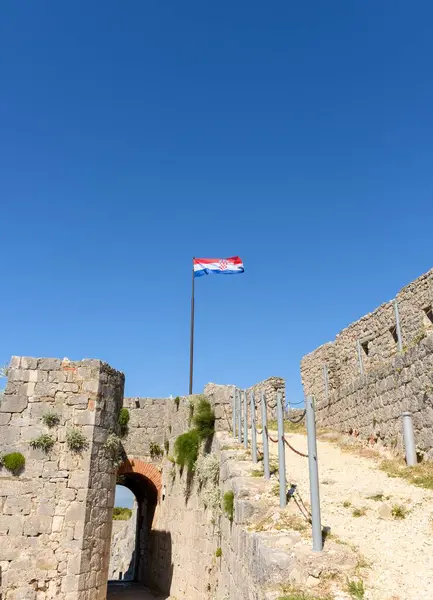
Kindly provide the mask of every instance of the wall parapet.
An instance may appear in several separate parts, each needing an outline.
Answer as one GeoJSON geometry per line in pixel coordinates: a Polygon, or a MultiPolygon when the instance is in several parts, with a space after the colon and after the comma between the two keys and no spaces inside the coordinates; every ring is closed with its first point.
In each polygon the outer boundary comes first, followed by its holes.
{"type": "Polygon", "coordinates": [[[382,304],[372,313],[368,314],[339,333],[334,341],[323,345],[304,357],[301,362],[301,375],[305,393],[315,397],[317,404],[317,415],[318,425],[350,433],[355,432],[369,439],[395,445],[402,450],[400,414],[404,409],[414,412],[418,447],[424,451],[432,451],[433,444],[428,433],[433,427],[431,409],[428,398],[428,389],[433,390],[431,349],[433,342],[433,268],[401,290],[393,301],[382,304]]]}

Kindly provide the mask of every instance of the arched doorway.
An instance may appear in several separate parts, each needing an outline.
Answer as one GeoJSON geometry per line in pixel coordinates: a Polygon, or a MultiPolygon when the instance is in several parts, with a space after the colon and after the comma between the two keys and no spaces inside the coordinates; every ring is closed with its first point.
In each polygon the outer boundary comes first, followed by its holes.
{"type": "MultiPolygon", "coordinates": [[[[152,544],[151,532],[157,506],[161,492],[162,483],[160,471],[152,464],[136,459],[125,460],[118,470],[117,485],[123,486],[132,492],[135,498],[136,506],[135,546],[128,569],[122,572],[122,576],[117,578],[143,586],[152,587],[152,573],[151,566],[152,544]]],[[[115,582],[111,581],[109,587],[113,587],[115,582]]],[[[116,575],[121,572],[117,570],[116,575]]]]}

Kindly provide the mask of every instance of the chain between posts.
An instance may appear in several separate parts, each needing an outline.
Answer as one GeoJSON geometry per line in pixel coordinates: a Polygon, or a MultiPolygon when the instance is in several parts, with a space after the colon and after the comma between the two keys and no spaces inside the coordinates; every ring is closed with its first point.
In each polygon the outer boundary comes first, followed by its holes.
{"type": "MultiPolygon", "coordinates": [[[[313,542],[313,551],[321,551],[323,547],[321,524],[317,453],[314,401],[310,396],[305,401],[306,408],[302,414],[295,419],[288,419],[294,423],[300,423],[307,415],[307,430],[308,454],[300,451],[293,447],[285,436],[284,427],[284,415],[281,390],[277,392],[277,400],[276,404],[278,421],[278,438],[273,438],[269,433],[267,423],[267,407],[265,394],[261,392],[262,424],[262,430],[257,429],[256,418],[257,407],[254,394],[251,390],[250,395],[251,427],[251,445],[253,462],[257,462],[259,453],[263,457],[264,469],[264,475],[265,479],[270,479],[269,458],[269,442],[278,443],[280,502],[280,507],[284,508],[287,504],[288,497],[292,497],[306,519],[312,524],[313,542]],[[300,502],[305,510],[306,514],[304,514],[293,492],[286,490],[285,446],[301,457],[308,458],[311,502],[311,512],[307,510],[301,498],[300,502]],[[262,435],[263,453],[257,448],[257,434],[262,435]]],[[[248,406],[246,390],[238,392],[238,401],[235,387],[233,397],[233,410],[238,413],[232,417],[233,431],[233,437],[236,437],[236,424],[238,430],[239,442],[242,443],[242,428],[244,448],[248,448],[248,406]]]]}

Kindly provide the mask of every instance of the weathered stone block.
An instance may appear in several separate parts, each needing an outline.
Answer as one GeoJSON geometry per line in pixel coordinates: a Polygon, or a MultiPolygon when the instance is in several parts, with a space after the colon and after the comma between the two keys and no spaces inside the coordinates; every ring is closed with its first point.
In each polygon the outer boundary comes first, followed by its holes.
{"type": "MultiPolygon", "coordinates": [[[[11,413],[4,413],[0,412],[0,426],[5,425],[7,425],[10,421],[11,417],[11,413]]],[[[1,432],[0,430],[0,434],[1,436],[1,432]]],[[[0,439],[2,439],[1,437],[0,439]]]]}
{"type": "Polygon", "coordinates": [[[32,504],[30,496],[17,496],[13,497],[8,497],[5,502],[3,510],[4,514],[9,515],[15,515],[20,514],[29,515],[31,511],[32,504]]]}
{"type": "Polygon", "coordinates": [[[75,406],[80,406],[83,408],[87,407],[88,401],[89,399],[87,395],[73,394],[69,394],[66,400],[66,404],[68,405],[75,406]]]}
{"type": "Polygon", "coordinates": [[[0,404],[0,413],[20,413],[26,408],[28,404],[28,400],[27,396],[21,395],[9,395],[6,393],[3,397],[2,401],[0,404]]]}
{"type": "Polygon", "coordinates": [[[43,358],[42,359],[38,359],[38,363],[37,368],[42,371],[52,371],[59,370],[61,366],[61,362],[59,359],[55,359],[43,358]]]}
{"type": "Polygon", "coordinates": [[[37,369],[37,359],[30,357],[21,357],[21,363],[20,365],[22,369],[30,369],[34,370],[37,369]]]}
{"type": "Polygon", "coordinates": [[[78,489],[83,488],[87,489],[89,485],[89,474],[84,471],[77,471],[73,473],[69,479],[68,483],[68,487],[71,488],[78,489]]]}
{"type": "Polygon", "coordinates": [[[25,520],[24,525],[24,535],[31,536],[37,536],[41,534],[50,534],[52,531],[52,518],[48,516],[30,516],[25,520]]]}

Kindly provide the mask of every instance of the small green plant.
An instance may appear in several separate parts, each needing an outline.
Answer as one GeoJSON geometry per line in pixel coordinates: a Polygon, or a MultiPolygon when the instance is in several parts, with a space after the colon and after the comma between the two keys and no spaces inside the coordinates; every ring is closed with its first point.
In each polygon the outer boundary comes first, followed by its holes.
{"type": "Polygon", "coordinates": [[[220,558],[222,555],[222,551],[221,547],[218,547],[216,550],[215,554],[216,558],[220,558]]]}
{"type": "Polygon", "coordinates": [[[190,400],[189,403],[189,409],[188,426],[190,427],[192,423],[192,421],[194,414],[194,400],[190,400]]]}
{"type": "Polygon", "coordinates": [[[223,497],[223,510],[225,514],[230,521],[231,522],[233,522],[234,516],[234,492],[230,490],[225,493],[223,497]]]}
{"type": "Polygon", "coordinates": [[[123,461],[124,455],[124,451],[121,439],[114,433],[111,433],[107,438],[103,446],[104,450],[106,454],[111,460],[114,466],[119,466],[123,461]]]}
{"type": "Polygon", "coordinates": [[[391,513],[394,519],[398,519],[401,520],[406,518],[408,512],[406,508],[402,505],[396,504],[394,504],[391,509],[391,513]]]}
{"type": "Polygon", "coordinates": [[[271,490],[271,494],[278,497],[280,493],[280,484],[278,483],[276,484],[274,484],[271,490]]]}
{"type": "Polygon", "coordinates": [[[347,590],[351,597],[355,600],[364,600],[365,594],[365,590],[363,580],[357,580],[359,581],[351,580],[347,580],[347,590]]]}
{"type": "Polygon", "coordinates": [[[162,456],[163,455],[163,451],[158,443],[154,442],[150,442],[149,449],[149,451],[150,455],[153,460],[162,456]]]}
{"type": "Polygon", "coordinates": [[[390,477],[400,477],[406,480],[410,483],[419,487],[433,490],[433,461],[427,461],[416,465],[412,467],[407,467],[406,463],[402,460],[396,459],[391,460],[386,460],[381,463],[380,468],[383,471],[390,477]]]}
{"type": "Polygon", "coordinates": [[[177,464],[183,467],[187,467],[189,471],[192,471],[197,460],[199,448],[200,440],[197,430],[191,430],[179,436],[176,440],[174,446],[174,450],[177,464]]]}
{"type": "Polygon", "coordinates": [[[74,453],[78,453],[88,448],[89,443],[85,435],[77,428],[73,428],[68,431],[66,435],[66,442],[69,449],[74,453]]]}
{"type": "Polygon", "coordinates": [[[48,434],[43,434],[38,437],[30,441],[30,446],[34,449],[38,449],[43,450],[46,454],[51,450],[54,445],[55,441],[53,437],[48,434]]]}
{"type": "Polygon", "coordinates": [[[411,345],[416,345],[422,341],[426,336],[427,335],[425,330],[424,329],[420,329],[417,333],[412,340],[411,345]]]}
{"type": "Polygon", "coordinates": [[[165,439],[164,444],[164,448],[167,455],[168,455],[170,447],[170,445],[169,440],[165,439]]]}
{"type": "Polygon", "coordinates": [[[302,591],[291,586],[284,586],[281,593],[284,593],[284,596],[280,596],[277,600],[332,600],[331,596],[328,595],[324,596],[321,593],[320,596],[315,595],[311,595],[310,593],[302,591]]]}
{"type": "Polygon", "coordinates": [[[47,427],[52,428],[58,425],[60,421],[60,416],[56,413],[49,411],[42,416],[42,421],[47,427]]]}
{"type": "Polygon", "coordinates": [[[215,414],[208,399],[200,395],[192,420],[194,428],[197,430],[200,440],[208,438],[214,434],[215,430],[215,414]]]}
{"type": "Polygon", "coordinates": [[[128,425],[130,418],[130,414],[128,409],[124,407],[122,407],[119,413],[118,422],[120,429],[120,431],[122,435],[126,435],[126,434],[128,430],[128,425]]]}
{"type": "MultiPolygon", "coordinates": [[[[385,497],[383,493],[377,493],[379,494],[372,495],[367,497],[368,500],[372,500],[378,502],[384,501],[385,497]]],[[[388,499],[388,497],[385,498],[388,499]]]]}
{"type": "Polygon", "coordinates": [[[366,515],[366,509],[362,507],[363,508],[354,508],[352,512],[352,516],[358,518],[366,515]]]}
{"type": "Polygon", "coordinates": [[[168,455],[167,457],[168,461],[172,463],[172,464],[176,464],[176,460],[172,455],[168,455]]]}
{"type": "Polygon", "coordinates": [[[263,470],[257,469],[255,469],[250,472],[250,476],[255,478],[262,477],[264,474],[263,470]]]}
{"type": "Polygon", "coordinates": [[[124,507],[114,507],[113,510],[113,520],[116,520],[125,521],[130,519],[132,515],[132,510],[128,508],[124,507]]]}
{"type": "Polygon", "coordinates": [[[176,406],[177,411],[179,408],[180,402],[180,398],[178,395],[176,398],[175,396],[174,402],[176,406]]]}
{"type": "Polygon", "coordinates": [[[14,453],[7,454],[2,457],[2,463],[5,468],[14,475],[19,475],[24,468],[25,464],[25,457],[21,453],[17,452],[12,452],[14,453]]]}
{"type": "Polygon", "coordinates": [[[347,500],[343,502],[343,506],[344,508],[348,508],[351,507],[352,503],[349,501],[347,500]]]}

